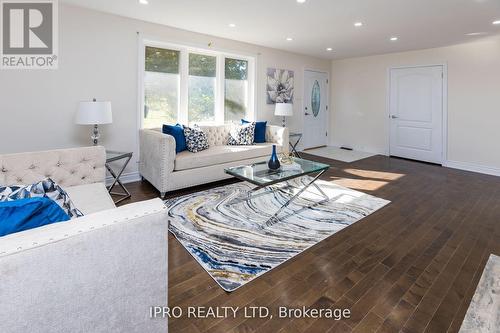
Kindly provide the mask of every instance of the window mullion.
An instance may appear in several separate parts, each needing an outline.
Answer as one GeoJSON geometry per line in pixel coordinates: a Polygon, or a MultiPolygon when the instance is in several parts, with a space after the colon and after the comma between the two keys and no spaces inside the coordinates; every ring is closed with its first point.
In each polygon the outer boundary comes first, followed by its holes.
{"type": "Polygon", "coordinates": [[[224,123],[224,56],[221,55],[217,55],[216,78],[216,90],[215,113],[215,119],[217,123],[224,123]]]}
{"type": "Polygon", "coordinates": [[[246,90],[247,98],[247,107],[246,116],[247,118],[257,120],[257,114],[255,104],[255,94],[256,76],[255,78],[256,72],[256,64],[254,60],[248,60],[247,84],[246,90]]]}
{"type": "Polygon", "coordinates": [[[189,87],[188,83],[189,77],[189,53],[187,49],[181,49],[181,59],[180,64],[181,62],[180,75],[180,106],[178,112],[178,121],[183,124],[189,124],[188,113],[188,100],[189,96],[188,95],[189,87]]]}

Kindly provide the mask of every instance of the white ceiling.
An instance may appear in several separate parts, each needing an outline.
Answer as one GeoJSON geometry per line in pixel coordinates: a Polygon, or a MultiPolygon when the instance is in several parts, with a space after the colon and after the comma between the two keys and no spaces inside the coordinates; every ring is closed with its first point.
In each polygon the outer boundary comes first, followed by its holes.
{"type": "Polygon", "coordinates": [[[149,0],[149,5],[141,5],[138,0],[60,0],[63,2],[129,17],[231,39],[324,58],[344,58],[435,47],[459,43],[500,33],[500,25],[492,25],[493,21],[500,20],[500,0],[308,0],[301,5],[294,0],[149,0]],[[486,33],[479,36],[468,36],[464,34],[477,32],[486,33]],[[354,28],[354,22],[363,21],[363,27],[354,28]],[[391,36],[396,36],[400,39],[394,43],[389,40],[391,36]],[[332,47],[334,52],[327,52],[326,47],[332,47]],[[286,37],[292,37],[294,41],[286,41],[286,37]],[[229,27],[230,22],[237,25],[233,28],[229,27]]]}

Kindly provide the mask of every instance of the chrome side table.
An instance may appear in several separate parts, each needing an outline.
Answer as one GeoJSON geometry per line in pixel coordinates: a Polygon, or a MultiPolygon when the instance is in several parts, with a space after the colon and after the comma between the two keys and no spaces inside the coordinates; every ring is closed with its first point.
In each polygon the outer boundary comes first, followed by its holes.
{"type": "Polygon", "coordinates": [[[302,133],[292,132],[289,135],[290,140],[289,144],[291,149],[291,155],[294,157],[302,158],[297,150],[297,147],[303,135],[302,133]],[[295,142],[293,144],[291,140],[293,137],[295,140],[295,142]]]}
{"type": "Polygon", "coordinates": [[[132,157],[134,153],[128,152],[106,151],[106,161],[105,166],[108,171],[114,179],[113,183],[108,187],[108,192],[112,195],[118,196],[121,198],[113,202],[117,204],[131,197],[130,193],[119,179],[126,168],[132,157]],[[110,163],[114,162],[123,160],[123,164],[118,171],[113,170],[110,163]],[[124,192],[113,192],[113,189],[118,185],[124,192]]]}

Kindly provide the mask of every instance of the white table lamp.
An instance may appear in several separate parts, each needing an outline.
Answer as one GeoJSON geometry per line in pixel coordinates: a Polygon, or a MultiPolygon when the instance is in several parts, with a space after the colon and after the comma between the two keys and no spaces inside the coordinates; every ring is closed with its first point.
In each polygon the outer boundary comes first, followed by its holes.
{"type": "Polygon", "coordinates": [[[286,127],[286,118],[284,117],[289,117],[293,116],[293,104],[287,103],[276,103],[275,108],[275,116],[282,116],[283,118],[283,127],[286,127]]]}
{"type": "Polygon", "coordinates": [[[100,137],[98,125],[107,124],[112,123],[112,115],[111,102],[99,102],[94,99],[90,102],[80,102],[76,115],[75,123],[81,125],[94,125],[93,132],[91,138],[93,141],[94,146],[98,145],[98,141],[100,137]]]}

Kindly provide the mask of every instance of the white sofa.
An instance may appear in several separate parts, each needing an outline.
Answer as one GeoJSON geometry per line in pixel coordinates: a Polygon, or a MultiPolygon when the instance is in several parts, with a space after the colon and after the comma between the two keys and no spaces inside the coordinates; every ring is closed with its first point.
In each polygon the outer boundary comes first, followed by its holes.
{"type": "Polygon", "coordinates": [[[167,320],[150,319],[150,306],[163,306],[167,305],[168,247],[168,228],[166,208],[160,199],[131,204],[116,208],[105,187],[105,151],[101,146],[30,153],[0,155],[0,185],[30,184],[49,177],[66,190],[75,204],[86,216],[80,218],[0,237],[0,332],[167,332],[167,320]]]}
{"type": "Polygon", "coordinates": [[[225,173],[224,169],[229,167],[260,162],[269,160],[272,149],[272,145],[276,144],[279,152],[288,153],[289,137],[289,132],[287,128],[275,126],[266,126],[266,143],[257,144],[249,146],[226,146],[231,124],[226,125],[206,126],[199,127],[208,135],[210,148],[206,150],[196,153],[185,151],[175,154],[175,140],[173,136],[162,133],[161,129],[144,129],[140,131],[140,158],[139,171],[142,177],[149,181],[152,185],[160,191],[162,197],[170,191],[225,179],[232,177],[225,173]]]}

